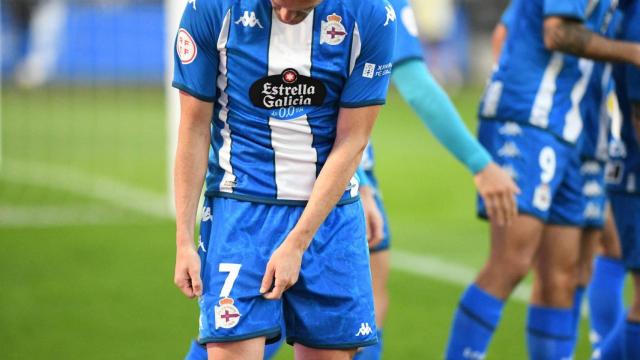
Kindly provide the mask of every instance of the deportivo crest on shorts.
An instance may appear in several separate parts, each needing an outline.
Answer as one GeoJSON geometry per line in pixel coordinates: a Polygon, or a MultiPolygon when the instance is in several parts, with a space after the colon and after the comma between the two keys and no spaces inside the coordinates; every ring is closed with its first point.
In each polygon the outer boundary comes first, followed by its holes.
{"type": "Polygon", "coordinates": [[[334,13],[331,15],[327,16],[327,21],[321,21],[321,29],[320,44],[338,45],[343,42],[347,34],[346,30],[342,23],[341,24],[342,17],[334,13]]]}
{"type": "Polygon", "coordinates": [[[219,305],[214,307],[215,319],[215,329],[221,328],[228,329],[235,327],[239,322],[241,315],[238,310],[234,305],[234,300],[228,297],[220,300],[219,305]]]}
{"type": "Polygon", "coordinates": [[[180,28],[178,32],[176,43],[176,50],[180,59],[183,64],[188,64],[192,63],[195,59],[197,55],[197,48],[195,43],[191,35],[184,28],[180,28]]]}

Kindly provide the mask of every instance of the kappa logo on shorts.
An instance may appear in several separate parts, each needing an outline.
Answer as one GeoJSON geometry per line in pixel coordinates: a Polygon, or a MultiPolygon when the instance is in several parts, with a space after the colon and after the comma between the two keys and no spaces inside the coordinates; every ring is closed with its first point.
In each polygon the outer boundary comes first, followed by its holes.
{"type": "Polygon", "coordinates": [[[356,332],[356,336],[366,336],[370,335],[373,331],[370,326],[369,323],[361,323],[361,325],[357,333],[356,332]]]}
{"type": "Polygon", "coordinates": [[[509,136],[519,136],[523,134],[522,128],[516,123],[512,122],[506,122],[503,126],[499,128],[498,132],[502,135],[509,136]]]}
{"type": "Polygon", "coordinates": [[[581,167],[581,174],[586,175],[596,175],[600,172],[602,167],[601,166],[598,162],[594,161],[585,161],[581,167]]]}
{"type": "Polygon", "coordinates": [[[238,309],[234,305],[234,300],[230,298],[226,297],[219,301],[219,306],[214,306],[215,320],[215,329],[221,328],[228,329],[235,327],[239,322],[241,315],[238,309]]]}
{"type": "Polygon", "coordinates": [[[508,158],[514,158],[520,156],[520,151],[516,144],[514,142],[510,141],[504,144],[498,151],[498,155],[501,157],[508,158]]]}
{"type": "Polygon", "coordinates": [[[600,207],[596,203],[592,202],[588,202],[588,203],[584,210],[583,215],[586,219],[592,220],[599,219],[602,215],[602,211],[600,207]]]}
{"type": "Polygon", "coordinates": [[[485,359],[486,355],[484,352],[474,350],[468,347],[466,347],[463,352],[463,358],[473,360],[481,360],[485,359]]]}
{"type": "Polygon", "coordinates": [[[596,197],[602,195],[604,191],[602,187],[598,182],[598,181],[593,180],[585,183],[583,187],[583,195],[587,197],[596,197]]]}

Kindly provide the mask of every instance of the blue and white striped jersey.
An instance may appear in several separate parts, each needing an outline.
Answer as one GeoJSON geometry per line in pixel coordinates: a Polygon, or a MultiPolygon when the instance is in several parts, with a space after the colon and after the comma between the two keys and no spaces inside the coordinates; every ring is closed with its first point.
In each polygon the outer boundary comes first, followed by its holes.
{"type": "MultiPolygon", "coordinates": [[[[269,0],[194,0],[187,4],[176,39],[174,87],[202,100],[214,103],[211,146],[206,184],[207,195],[278,204],[304,205],[335,141],[337,116],[340,107],[361,107],[384,104],[392,68],[392,58],[396,32],[396,14],[386,0],[324,0],[301,23],[294,25],[282,23],[275,14],[269,0]]],[[[347,203],[357,199],[357,181],[354,176],[340,203],[347,203]]]]}
{"type": "Polygon", "coordinates": [[[612,9],[614,10],[618,0],[589,1],[585,0],[528,0],[514,2],[511,15],[514,20],[509,27],[509,33],[497,68],[494,72],[480,104],[479,115],[481,119],[492,119],[502,121],[514,121],[546,129],[569,143],[577,143],[583,128],[580,104],[586,90],[593,68],[593,62],[558,52],[549,51],[545,48],[543,38],[543,24],[545,17],[558,16],[584,21],[589,28],[602,33],[602,27],[612,9]]]}
{"type": "MultiPolygon", "coordinates": [[[[637,138],[634,130],[631,107],[632,103],[640,103],[640,69],[632,65],[624,64],[616,64],[613,71],[616,84],[616,90],[622,114],[622,123],[613,123],[613,139],[610,148],[611,161],[607,175],[608,190],[640,194],[640,139],[637,138]]],[[[627,1],[627,7],[625,6],[620,34],[620,38],[627,41],[640,42],[640,0],[635,0],[627,1]]]]}

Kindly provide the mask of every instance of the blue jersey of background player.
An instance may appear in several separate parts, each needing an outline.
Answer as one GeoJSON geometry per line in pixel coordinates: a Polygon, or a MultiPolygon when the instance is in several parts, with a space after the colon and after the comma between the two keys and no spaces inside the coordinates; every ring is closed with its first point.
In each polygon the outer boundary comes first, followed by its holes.
{"type": "MultiPolygon", "coordinates": [[[[499,163],[511,171],[522,191],[518,198],[519,215],[511,228],[491,223],[492,252],[477,278],[464,294],[455,314],[446,359],[480,358],[484,356],[494,330],[500,319],[504,301],[533,266],[536,273],[536,284],[528,314],[527,339],[530,358],[570,358],[573,351],[574,318],[573,303],[575,285],[573,269],[577,266],[582,218],[579,153],[575,145],[580,137],[583,126],[580,105],[592,72],[593,62],[581,61],[580,57],[595,59],[639,62],[637,46],[609,40],[601,36],[600,15],[615,9],[610,1],[589,2],[581,0],[535,0],[514,2],[513,19],[497,68],[490,80],[479,108],[480,127],[479,134],[480,140],[499,163]]],[[[486,205],[482,200],[479,204],[479,213],[484,217],[486,205]]]]}
{"type": "MultiPolygon", "coordinates": [[[[634,293],[633,301],[626,316],[619,317],[617,324],[610,329],[609,333],[601,334],[604,338],[596,352],[603,359],[635,359],[640,358],[640,300],[640,186],[640,105],[640,68],[631,65],[618,64],[614,65],[614,76],[616,83],[616,90],[622,114],[622,124],[614,124],[613,139],[607,173],[608,193],[622,247],[622,259],[626,270],[632,272],[634,293]]],[[[640,42],[640,2],[636,0],[622,2],[624,17],[620,33],[622,41],[640,42]]]]}
{"type": "Polygon", "coordinates": [[[281,332],[281,318],[285,318],[287,341],[294,344],[297,358],[349,358],[356,348],[377,343],[363,210],[358,198],[358,183],[353,177],[380,106],[384,103],[392,67],[391,58],[396,29],[394,9],[383,0],[369,1],[312,0],[234,1],[201,0],[188,2],[176,40],[174,86],[181,90],[181,119],[176,166],[177,251],[176,284],[188,297],[200,296],[199,342],[207,345],[210,358],[262,357],[264,343],[278,339],[281,332]],[[206,181],[206,198],[197,255],[192,242],[194,216],[206,166],[207,147],[210,151],[206,181]]]}

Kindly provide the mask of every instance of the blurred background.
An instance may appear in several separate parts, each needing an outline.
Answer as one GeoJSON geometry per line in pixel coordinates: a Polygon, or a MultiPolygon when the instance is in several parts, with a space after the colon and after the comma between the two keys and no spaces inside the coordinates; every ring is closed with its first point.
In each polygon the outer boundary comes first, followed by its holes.
{"type": "MultiPolygon", "coordinates": [[[[0,160],[0,359],[181,359],[197,329],[196,304],[183,298],[173,286],[174,228],[170,211],[169,168],[175,135],[175,99],[178,92],[166,88],[176,23],[187,0],[0,0],[1,51],[0,160]]],[[[486,255],[487,226],[474,218],[474,193],[470,175],[440,147],[393,90],[373,135],[378,157],[378,171],[393,230],[393,269],[390,281],[392,303],[385,332],[385,357],[391,359],[437,359],[442,355],[452,314],[460,293],[486,255]]],[[[417,0],[413,3],[430,69],[447,88],[471,128],[475,129],[475,108],[491,64],[489,36],[508,0],[417,0]]],[[[493,359],[524,359],[524,313],[525,285],[511,303],[492,348],[493,359]]],[[[588,348],[584,335],[580,354],[585,358],[588,348]]],[[[279,358],[290,358],[290,350],[286,345],[279,358]]]]}

